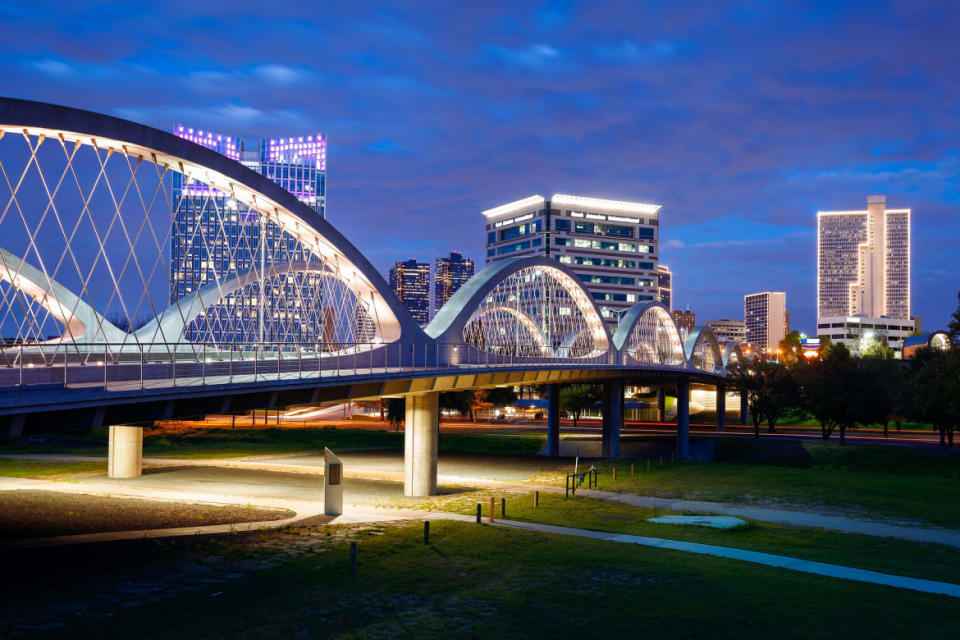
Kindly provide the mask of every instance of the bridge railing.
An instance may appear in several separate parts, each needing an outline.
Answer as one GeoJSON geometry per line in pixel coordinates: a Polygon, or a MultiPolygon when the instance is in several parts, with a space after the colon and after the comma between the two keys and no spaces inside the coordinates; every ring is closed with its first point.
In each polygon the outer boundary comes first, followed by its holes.
{"type": "Polygon", "coordinates": [[[276,342],[253,344],[196,343],[48,343],[0,345],[0,389],[35,386],[104,388],[110,390],[126,390],[275,381],[367,376],[387,377],[419,372],[476,371],[515,367],[532,368],[555,367],[559,364],[583,366],[618,366],[618,359],[607,353],[584,353],[582,349],[554,348],[549,353],[531,354],[520,350],[484,351],[468,345],[439,343],[312,343],[276,342]]]}

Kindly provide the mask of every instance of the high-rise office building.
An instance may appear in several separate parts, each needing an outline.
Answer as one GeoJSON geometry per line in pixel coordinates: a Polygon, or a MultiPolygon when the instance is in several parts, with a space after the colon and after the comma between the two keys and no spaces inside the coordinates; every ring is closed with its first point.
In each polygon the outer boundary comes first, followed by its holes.
{"type": "Polygon", "coordinates": [[[638,302],[659,299],[657,264],[658,260],[660,205],[619,201],[560,194],[555,194],[549,200],[538,195],[502,205],[485,211],[487,263],[516,257],[547,256],[569,267],[577,276],[593,298],[609,328],[615,328],[622,313],[638,302]]]}
{"type": "Polygon", "coordinates": [[[696,313],[689,310],[672,310],[671,315],[683,339],[685,340],[687,335],[696,327],[696,313]]]}
{"type": "Polygon", "coordinates": [[[464,257],[458,252],[451,251],[448,256],[439,258],[435,261],[434,286],[434,299],[433,310],[434,316],[439,310],[467,280],[475,274],[475,265],[473,260],[464,257]]]}
{"type": "Polygon", "coordinates": [[[818,318],[849,316],[884,317],[903,319],[910,319],[910,209],[887,209],[885,196],[868,196],[866,210],[852,211],[818,211],[818,318]]]}
{"type": "MultiPolygon", "coordinates": [[[[304,250],[298,239],[221,192],[174,171],[173,176],[173,217],[171,233],[170,302],[174,302],[232,274],[241,274],[257,268],[262,274],[269,265],[317,259],[309,252],[304,250]]],[[[257,340],[269,342],[323,342],[332,330],[328,322],[334,307],[325,305],[319,294],[321,274],[277,274],[250,283],[242,292],[229,295],[188,326],[187,337],[192,340],[257,340]],[[313,301],[308,309],[303,304],[303,299],[313,301]],[[261,286],[266,294],[260,297],[261,286]]],[[[175,135],[218,152],[241,163],[283,187],[324,217],[326,189],[326,137],[322,134],[260,140],[249,149],[242,138],[177,125],[172,129],[175,135]]]]}
{"type": "Polygon", "coordinates": [[[657,264],[658,286],[658,298],[660,302],[666,306],[668,310],[673,310],[672,303],[673,298],[672,293],[672,280],[673,276],[668,266],[661,264],[657,264]]]}
{"type": "Polygon", "coordinates": [[[705,322],[704,325],[710,328],[721,345],[731,342],[745,343],[747,340],[747,330],[746,323],[742,321],[729,319],[720,319],[705,322]]]}
{"type": "Polygon", "coordinates": [[[412,258],[402,262],[396,262],[389,272],[389,285],[402,303],[408,308],[416,322],[423,326],[429,323],[430,317],[430,263],[420,263],[412,258]]]}
{"type": "Polygon", "coordinates": [[[775,350],[785,336],[785,328],[786,296],[785,292],[763,292],[744,296],[744,320],[747,332],[746,338],[748,342],[758,349],[766,349],[775,350]]]}

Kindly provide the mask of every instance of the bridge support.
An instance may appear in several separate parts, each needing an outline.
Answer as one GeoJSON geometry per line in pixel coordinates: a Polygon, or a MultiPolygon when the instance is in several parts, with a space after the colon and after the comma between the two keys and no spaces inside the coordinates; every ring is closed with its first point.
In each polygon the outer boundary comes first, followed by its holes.
{"type": "Polygon", "coordinates": [[[436,494],[437,488],[438,439],[439,423],[439,392],[432,392],[427,394],[407,396],[405,414],[404,474],[404,495],[408,497],[424,497],[436,494]]]}
{"type": "Polygon", "coordinates": [[[686,461],[689,457],[689,407],[690,383],[688,379],[682,379],[677,381],[677,424],[676,447],[676,457],[678,461],[686,461]]]}
{"type": "Polygon", "coordinates": [[[602,457],[615,459],[620,457],[620,435],[623,422],[623,379],[615,379],[603,383],[602,406],[602,457]]]}
{"type": "Polygon", "coordinates": [[[657,400],[658,422],[666,422],[666,395],[664,387],[657,387],[657,400]]]}
{"type": "Polygon", "coordinates": [[[547,455],[554,457],[559,456],[559,445],[560,441],[559,437],[560,423],[560,384],[548,384],[547,409],[547,455]]]}
{"type": "Polygon", "coordinates": [[[749,422],[748,410],[749,411],[746,395],[740,393],[740,426],[747,426],[749,422]]]}
{"type": "Polygon", "coordinates": [[[717,431],[725,431],[726,419],[726,384],[721,383],[716,386],[716,421],[717,431]]]}
{"type": "Polygon", "coordinates": [[[121,426],[109,426],[108,460],[108,478],[130,478],[142,476],[142,457],[143,429],[139,427],[121,426]]]}

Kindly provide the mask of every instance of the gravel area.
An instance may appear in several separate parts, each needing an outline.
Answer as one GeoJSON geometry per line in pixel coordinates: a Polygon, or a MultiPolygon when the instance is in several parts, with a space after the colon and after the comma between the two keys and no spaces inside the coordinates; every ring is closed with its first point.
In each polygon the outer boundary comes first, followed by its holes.
{"type": "Polygon", "coordinates": [[[34,490],[0,491],[0,540],[10,540],[86,533],[183,527],[276,520],[292,516],[292,512],[276,509],[214,506],[130,498],[117,498],[34,490]]]}

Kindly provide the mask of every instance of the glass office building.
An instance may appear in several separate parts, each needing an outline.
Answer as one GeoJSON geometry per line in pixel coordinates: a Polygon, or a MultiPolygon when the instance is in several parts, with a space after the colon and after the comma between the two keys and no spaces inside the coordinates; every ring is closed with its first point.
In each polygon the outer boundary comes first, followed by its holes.
{"type": "Polygon", "coordinates": [[[405,261],[396,263],[389,271],[389,285],[399,299],[408,309],[416,321],[422,326],[428,325],[430,318],[430,263],[420,263],[412,258],[405,261]]]}
{"type": "Polygon", "coordinates": [[[554,194],[550,200],[538,195],[499,206],[485,211],[487,263],[518,257],[545,256],[569,267],[579,278],[594,300],[608,328],[614,329],[623,313],[638,302],[660,299],[659,276],[657,269],[659,241],[659,205],[559,194],[554,194]]]}
{"type": "MultiPolygon", "coordinates": [[[[297,239],[251,211],[227,195],[174,171],[172,195],[173,217],[170,244],[170,303],[175,302],[232,276],[256,272],[261,275],[237,292],[227,295],[188,327],[185,337],[194,341],[322,342],[333,335],[334,307],[326,308],[322,299],[319,273],[283,273],[282,265],[295,265],[318,260],[309,252],[304,250],[297,239]]],[[[175,135],[211,149],[239,162],[281,186],[309,206],[321,217],[325,217],[326,177],[326,137],[322,134],[260,140],[249,147],[243,139],[177,124],[173,130],[175,135]]]]}
{"type": "Polygon", "coordinates": [[[434,279],[434,291],[433,314],[434,316],[462,285],[475,274],[475,265],[473,260],[464,257],[458,252],[451,251],[449,255],[435,260],[434,279]]]}

